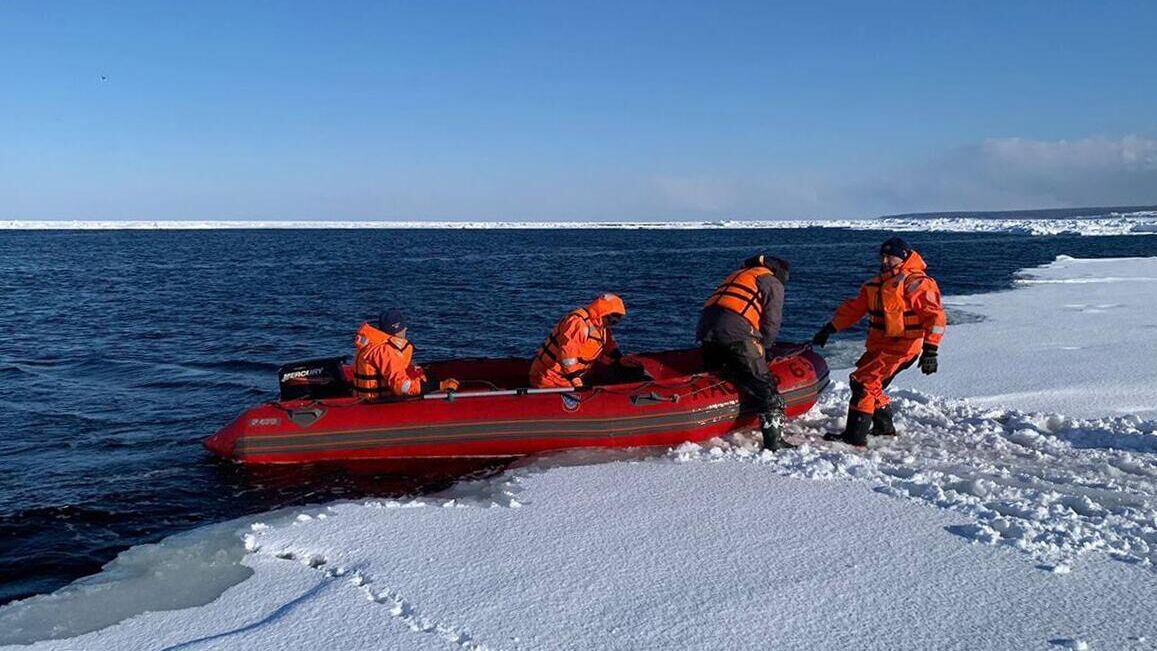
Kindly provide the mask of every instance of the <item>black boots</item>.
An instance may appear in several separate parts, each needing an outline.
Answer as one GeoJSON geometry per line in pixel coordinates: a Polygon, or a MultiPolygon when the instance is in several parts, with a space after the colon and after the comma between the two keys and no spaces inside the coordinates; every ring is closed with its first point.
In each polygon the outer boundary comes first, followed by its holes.
{"type": "Polygon", "coordinates": [[[849,408],[846,428],[842,433],[825,435],[825,440],[837,440],[856,446],[863,447],[867,445],[868,436],[896,436],[897,432],[893,422],[893,415],[890,405],[876,409],[872,415],[849,408]]]}
{"type": "Polygon", "coordinates": [[[867,446],[867,440],[873,424],[873,415],[858,411],[853,409],[849,409],[846,428],[841,434],[832,433],[824,436],[825,440],[841,441],[854,446],[863,447],[867,446]]]}
{"type": "Polygon", "coordinates": [[[890,405],[875,409],[872,418],[871,436],[896,436],[897,434],[893,421],[893,415],[890,405]]]}
{"type": "Polygon", "coordinates": [[[863,447],[867,445],[867,441],[872,425],[872,415],[850,409],[848,414],[847,425],[843,434],[843,440],[852,445],[863,447]]]}
{"type": "Polygon", "coordinates": [[[782,432],[784,421],[784,416],[782,411],[774,411],[760,416],[760,425],[762,433],[763,445],[765,449],[773,451],[778,451],[782,449],[791,449],[797,447],[783,439],[782,432]]]}

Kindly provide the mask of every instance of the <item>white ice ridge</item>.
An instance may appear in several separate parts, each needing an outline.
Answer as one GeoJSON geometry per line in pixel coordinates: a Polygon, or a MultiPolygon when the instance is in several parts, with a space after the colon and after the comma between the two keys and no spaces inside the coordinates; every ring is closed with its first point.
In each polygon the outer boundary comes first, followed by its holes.
{"type": "Polygon", "coordinates": [[[1157,211],[1136,212],[1057,219],[994,218],[962,216],[927,218],[914,218],[763,220],[728,219],[709,221],[482,221],[393,221],[385,220],[339,221],[317,220],[310,221],[246,220],[134,220],[112,221],[75,220],[16,220],[0,221],[0,230],[100,230],[121,229],[144,230],[267,229],[621,229],[769,229],[832,228],[863,230],[947,232],[994,232],[1039,235],[1071,234],[1101,236],[1157,233],[1157,211]]]}

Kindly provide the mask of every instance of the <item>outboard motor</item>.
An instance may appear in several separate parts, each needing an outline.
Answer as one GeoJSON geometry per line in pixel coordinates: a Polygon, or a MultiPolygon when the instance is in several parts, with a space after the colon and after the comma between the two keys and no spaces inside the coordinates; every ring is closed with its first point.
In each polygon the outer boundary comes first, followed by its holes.
{"type": "Polygon", "coordinates": [[[344,375],[343,364],[348,357],[329,357],[295,362],[282,366],[279,370],[280,400],[285,401],[309,398],[317,399],[343,397],[348,397],[352,390],[344,375]]]}

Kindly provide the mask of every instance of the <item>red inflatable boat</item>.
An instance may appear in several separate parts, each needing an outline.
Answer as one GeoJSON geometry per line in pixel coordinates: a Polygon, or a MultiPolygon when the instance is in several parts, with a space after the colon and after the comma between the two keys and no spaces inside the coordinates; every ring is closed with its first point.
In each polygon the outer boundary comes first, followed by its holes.
{"type": "MultiPolygon", "coordinates": [[[[633,367],[608,369],[585,389],[524,389],[530,361],[518,359],[475,359],[435,362],[425,366],[436,377],[455,377],[463,382],[460,391],[370,403],[351,396],[349,367],[338,358],[302,362],[281,368],[281,400],[249,409],[207,440],[205,446],[220,457],[248,464],[276,464],[339,461],[465,457],[515,457],[566,448],[664,446],[705,439],[757,426],[756,413],[741,408],[736,388],[712,373],[704,373],[698,349],[629,355],[633,367]]],[[[825,360],[806,345],[780,344],[769,365],[786,400],[789,419],[809,410],[829,381],[825,360]]]]}

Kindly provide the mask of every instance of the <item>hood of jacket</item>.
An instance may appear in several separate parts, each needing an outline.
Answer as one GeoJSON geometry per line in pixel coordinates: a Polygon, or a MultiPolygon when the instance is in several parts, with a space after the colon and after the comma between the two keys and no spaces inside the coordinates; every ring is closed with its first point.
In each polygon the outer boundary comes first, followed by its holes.
{"type": "Polygon", "coordinates": [[[917,251],[913,250],[905,260],[900,264],[881,273],[881,277],[885,279],[893,277],[900,274],[910,274],[914,272],[923,272],[927,269],[927,265],[921,256],[917,251]]]}
{"type": "Polygon", "coordinates": [[[391,336],[372,325],[366,321],[358,330],[355,337],[355,349],[360,350],[369,346],[385,342],[389,340],[391,336]]]}
{"type": "Polygon", "coordinates": [[[600,320],[606,315],[612,314],[625,315],[626,311],[625,303],[618,295],[611,293],[605,293],[593,301],[586,309],[592,318],[600,320]]]}

